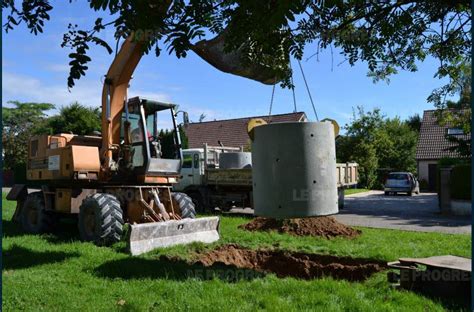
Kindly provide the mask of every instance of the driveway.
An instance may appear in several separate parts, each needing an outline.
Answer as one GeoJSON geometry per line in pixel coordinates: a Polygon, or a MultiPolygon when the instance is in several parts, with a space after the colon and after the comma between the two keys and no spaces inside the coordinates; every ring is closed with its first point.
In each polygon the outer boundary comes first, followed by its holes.
{"type": "Polygon", "coordinates": [[[339,211],[335,218],[342,223],[353,226],[358,226],[395,229],[415,231],[451,233],[456,234],[471,234],[471,217],[460,217],[444,216],[439,213],[437,194],[433,193],[422,193],[418,195],[409,196],[403,195],[389,196],[385,196],[382,191],[371,191],[369,192],[356,194],[345,197],[345,208],[339,211]]]}

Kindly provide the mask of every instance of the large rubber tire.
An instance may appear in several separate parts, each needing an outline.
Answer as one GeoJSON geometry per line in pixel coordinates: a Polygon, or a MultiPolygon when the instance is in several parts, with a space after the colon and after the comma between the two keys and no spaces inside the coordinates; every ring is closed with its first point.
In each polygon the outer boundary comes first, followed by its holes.
{"type": "Polygon", "coordinates": [[[174,192],[173,191],[172,196],[175,202],[178,206],[180,210],[180,214],[182,218],[189,218],[193,219],[197,216],[196,215],[195,205],[194,205],[192,200],[187,194],[178,192],[174,192]]]}
{"type": "Polygon", "coordinates": [[[120,203],[115,196],[104,193],[96,193],[86,198],[82,203],[80,208],[78,224],[81,240],[94,242],[96,245],[103,246],[107,246],[119,241],[120,241],[123,231],[124,220],[123,217],[123,212],[121,208],[120,203]]]}
{"type": "Polygon", "coordinates": [[[23,230],[28,233],[34,234],[38,234],[50,232],[53,230],[57,222],[57,217],[53,212],[45,210],[45,205],[43,192],[35,192],[27,195],[26,199],[21,209],[20,215],[20,219],[22,226],[23,230]]]}

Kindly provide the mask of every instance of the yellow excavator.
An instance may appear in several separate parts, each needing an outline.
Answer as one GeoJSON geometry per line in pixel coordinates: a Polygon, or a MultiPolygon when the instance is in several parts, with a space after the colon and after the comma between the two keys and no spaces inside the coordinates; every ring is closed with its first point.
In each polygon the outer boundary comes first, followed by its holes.
{"type": "Polygon", "coordinates": [[[144,43],[134,38],[133,34],[125,40],[105,76],[102,95],[102,130],[100,135],[83,136],[64,133],[53,135],[39,135],[31,138],[28,145],[27,184],[15,184],[6,199],[17,201],[17,207],[13,218],[20,223],[25,231],[31,233],[42,233],[50,231],[59,218],[73,214],[78,215],[78,226],[81,239],[101,245],[110,245],[122,239],[125,223],[129,224],[127,242],[130,253],[136,255],[161,247],[196,242],[210,243],[219,239],[219,217],[196,218],[193,201],[184,193],[172,192],[172,186],[178,182],[183,158],[179,133],[177,126],[175,105],[138,97],[128,98],[127,93],[131,77],[143,54],[144,43]],[[174,132],[175,158],[163,159],[158,131],[158,114],[170,113],[174,132]],[[42,190],[29,192],[34,185],[42,190]]]}

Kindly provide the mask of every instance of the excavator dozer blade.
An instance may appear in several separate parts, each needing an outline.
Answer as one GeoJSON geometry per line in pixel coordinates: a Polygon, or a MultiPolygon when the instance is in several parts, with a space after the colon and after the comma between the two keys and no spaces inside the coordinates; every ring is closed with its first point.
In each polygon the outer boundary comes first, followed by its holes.
{"type": "Polygon", "coordinates": [[[148,252],[156,248],[167,247],[179,244],[185,244],[193,242],[198,242],[211,243],[219,239],[219,217],[206,217],[204,218],[188,219],[176,220],[130,225],[130,229],[128,243],[128,248],[131,255],[137,255],[148,252]]]}

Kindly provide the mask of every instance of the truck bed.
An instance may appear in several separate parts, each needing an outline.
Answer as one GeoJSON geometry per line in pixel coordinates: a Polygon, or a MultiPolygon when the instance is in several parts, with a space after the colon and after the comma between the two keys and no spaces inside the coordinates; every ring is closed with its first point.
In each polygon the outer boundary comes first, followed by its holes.
{"type": "Polygon", "coordinates": [[[356,163],[337,163],[336,166],[336,170],[337,186],[340,187],[348,187],[346,186],[356,185],[358,181],[358,164],[356,163]]]}
{"type": "Polygon", "coordinates": [[[207,184],[214,185],[224,185],[247,186],[252,186],[252,169],[207,169],[206,174],[206,180],[207,184]]]}
{"type": "MultiPolygon", "coordinates": [[[[208,168],[206,171],[206,183],[209,185],[215,185],[252,186],[252,169],[212,169],[208,168]]],[[[344,187],[357,184],[358,176],[357,167],[357,163],[337,163],[336,167],[337,187],[344,187]]]]}

